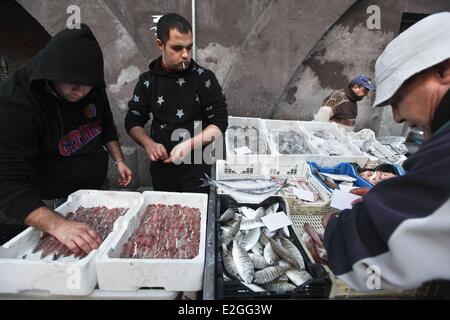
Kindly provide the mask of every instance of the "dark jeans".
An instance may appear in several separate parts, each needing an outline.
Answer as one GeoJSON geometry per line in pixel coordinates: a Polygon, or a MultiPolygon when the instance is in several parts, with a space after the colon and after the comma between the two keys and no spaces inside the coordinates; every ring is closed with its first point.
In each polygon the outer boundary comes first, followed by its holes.
{"type": "Polygon", "coordinates": [[[210,177],[211,169],[211,165],[201,164],[182,164],[178,165],[172,164],[165,164],[161,162],[152,162],[150,166],[150,173],[152,178],[154,190],[156,191],[177,192],[204,193],[209,194],[209,187],[199,187],[203,182],[199,179],[204,177],[205,172],[210,177]]]}

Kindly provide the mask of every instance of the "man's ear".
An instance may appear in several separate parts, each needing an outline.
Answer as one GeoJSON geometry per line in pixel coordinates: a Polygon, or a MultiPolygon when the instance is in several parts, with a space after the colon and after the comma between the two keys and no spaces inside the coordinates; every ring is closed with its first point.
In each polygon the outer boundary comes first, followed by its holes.
{"type": "Polygon", "coordinates": [[[439,77],[443,84],[448,85],[450,85],[450,59],[447,59],[447,60],[441,63],[437,66],[438,74],[439,72],[439,77]]]}
{"type": "Polygon", "coordinates": [[[156,43],[157,47],[161,50],[164,50],[164,45],[160,39],[156,39],[156,43]]]}

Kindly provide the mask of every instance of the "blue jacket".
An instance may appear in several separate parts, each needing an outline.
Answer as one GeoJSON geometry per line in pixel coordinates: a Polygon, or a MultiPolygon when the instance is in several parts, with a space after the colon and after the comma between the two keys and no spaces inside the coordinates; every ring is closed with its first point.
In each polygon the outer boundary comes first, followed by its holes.
{"type": "Polygon", "coordinates": [[[350,210],[343,210],[338,218],[332,219],[325,230],[324,243],[328,256],[328,263],[334,274],[353,288],[362,291],[366,291],[379,287],[383,289],[402,289],[415,288],[426,282],[433,280],[450,280],[450,95],[446,94],[438,110],[439,119],[433,119],[434,124],[439,123],[440,127],[430,140],[423,144],[419,150],[404,163],[406,175],[387,180],[378,184],[364,196],[363,202],[356,205],[350,210]]]}

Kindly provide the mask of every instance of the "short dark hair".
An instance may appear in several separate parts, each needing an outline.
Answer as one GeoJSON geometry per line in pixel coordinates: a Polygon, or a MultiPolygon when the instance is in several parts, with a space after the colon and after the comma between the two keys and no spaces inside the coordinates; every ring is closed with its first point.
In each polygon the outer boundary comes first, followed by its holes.
{"type": "Polygon", "coordinates": [[[178,31],[183,34],[186,34],[193,31],[190,23],[183,17],[178,14],[174,13],[170,13],[165,15],[160,18],[157,24],[157,37],[164,45],[169,40],[170,30],[174,29],[178,31]]]}

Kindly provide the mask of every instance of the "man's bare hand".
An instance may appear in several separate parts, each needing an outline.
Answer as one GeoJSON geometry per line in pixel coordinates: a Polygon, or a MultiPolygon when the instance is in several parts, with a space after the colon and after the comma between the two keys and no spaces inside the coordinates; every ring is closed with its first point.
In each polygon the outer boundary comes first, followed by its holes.
{"type": "MultiPolygon", "coordinates": [[[[362,197],[371,190],[370,189],[370,188],[365,187],[361,188],[352,189],[350,192],[351,193],[362,197]]],[[[363,198],[360,198],[355,200],[350,204],[353,206],[358,203],[363,202],[363,198]]]]}
{"type": "Polygon", "coordinates": [[[124,161],[120,161],[117,165],[117,169],[119,174],[119,183],[122,187],[126,187],[132,180],[132,172],[129,168],[125,163],[124,161]]]}
{"type": "Polygon", "coordinates": [[[164,161],[168,159],[169,157],[166,148],[161,144],[151,141],[145,148],[146,151],[151,161],[157,161],[161,160],[164,161]]]}
{"type": "Polygon", "coordinates": [[[102,241],[95,231],[87,224],[65,220],[61,217],[49,233],[51,234],[62,243],[68,247],[75,255],[79,255],[88,254],[93,250],[98,249],[102,241]]]}
{"type": "Polygon", "coordinates": [[[172,150],[170,154],[170,158],[169,158],[163,162],[167,163],[173,163],[178,165],[179,164],[189,155],[190,155],[192,148],[191,142],[192,141],[189,140],[182,142],[175,146],[172,150]]]}

